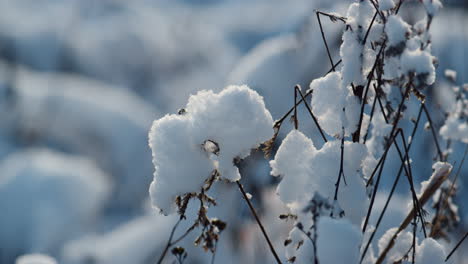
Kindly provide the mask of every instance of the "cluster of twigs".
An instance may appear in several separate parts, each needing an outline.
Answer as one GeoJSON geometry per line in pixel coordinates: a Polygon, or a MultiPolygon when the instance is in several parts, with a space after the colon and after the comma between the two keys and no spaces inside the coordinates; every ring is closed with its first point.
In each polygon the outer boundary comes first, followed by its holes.
{"type": "MultiPolygon", "coordinates": [[[[396,150],[401,164],[395,176],[388,196],[369,237],[361,246],[361,263],[365,258],[369,248],[384,217],[403,172],[408,183],[413,203],[413,207],[376,260],[377,264],[382,263],[393,246],[398,235],[411,224],[413,225],[413,242],[404,257],[414,262],[416,251],[416,232],[419,225],[425,237],[432,237],[436,238],[447,237],[445,230],[458,221],[458,216],[451,209],[450,204],[455,194],[458,172],[448,187],[441,187],[450,174],[451,170],[443,170],[419,197],[416,193],[411,164],[410,151],[421,121],[423,113],[429,124],[433,141],[437,151],[437,160],[446,161],[448,157],[448,152],[443,152],[436,131],[436,126],[425,103],[425,97],[422,91],[424,87],[422,80],[426,76],[419,76],[413,72],[395,81],[383,79],[385,58],[401,54],[404,48],[388,47],[386,38],[369,44],[376,53],[372,68],[366,77],[365,85],[356,85],[351,84],[354,96],[358,98],[361,104],[359,120],[356,131],[350,136],[350,141],[366,144],[370,125],[364,128],[363,123],[366,105],[370,107],[370,124],[377,113],[381,114],[386,123],[391,126],[391,130],[383,142],[384,150],[366,184],[370,191],[370,201],[366,216],[362,226],[362,233],[367,231],[382,177],[385,164],[389,156],[389,151],[393,146],[396,150]],[[419,110],[416,118],[412,120],[414,124],[408,141],[403,128],[399,125],[403,115],[407,108],[406,102],[413,94],[419,101],[419,110]],[[395,108],[387,98],[382,88],[387,82],[400,87],[401,98],[395,108]],[[435,214],[430,223],[425,219],[427,215],[423,207],[431,198],[435,200],[434,204],[435,214]],[[372,88],[375,94],[373,102],[369,101],[368,94],[372,88]],[[431,230],[427,231],[429,225],[431,230]],[[438,196],[434,197],[437,192],[438,196]]],[[[163,252],[158,263],[161,263],[168,249],[179,242],[198,226],[203,226],[202,234],[197,238],[196,244],[204,240],[204,249],[213,251],[213,260],[219,233],[224,229],[225,223],[221,221],[209,219],[206,215],[206,208],[205,203],[215,205],[215,201],[205,194],[220,174],[214,173],[200,193],[187,194],[177,200],[180,217],[173,229],[166,247],[163,252]],[[200,201],[199,217],[195,223],[179,238],[174,239],[174,233],[181,220],[185,219],[185,210],[190,200],[195,198],[200,201]]],[[[263,150],[267,158],[271,153],[282,124],[290,116],[296,130],[299,126],[299,121],[297,115],[297,108],[300,104],[304,105],[317,128],[324,142],[328,140],[310,106],[307,98],[313,94],[313,89],[303,93],[299,85],[294,87],[294,105],[279,119],[274,124],[275,133],[273,138],[263,144],[263,150]]],[[[317,236],[316,223],[319,216],[325,208],[329,209],[335,207],[319,199],[313,198],[307,210],[312,213],[313,223],[311,227],[305,227],[299,222],[295,226],[303,232],[310,241],[314,252],[314,263],[318,264],[316,240],[317,236]]],[[[347,18],[334,14],[316,11],[317,21],[320,27],[321,35],[331,66],[327,74],[336,70],[342,61],[334,62],[331,53],[322,25],[321,16],[329,18],[333,22],[341,22],[346,24],[347,18]]],[[[276,262],[282,263],[258,215],[241,183],[236,181],[238,187],[258,225],[276,262]]],[[[371,29],[376,22],[384,23],[389,15],[398,13],[403,2],[400,0],[395,8],[386,12],[380,11],[376,2],[369,0],[375,8],[375,13],[368,27],[362,40],[362,46],[366,46],[371,29]]],[[[343,168],[345,135],[344,128],[341,137],[341,147],[340,168],[335,187],[336,187],[334,199],[336,203],[341,180],[346,184],[343,168]]],[[[186,258],[186,252],[176,247],[173,251],[180,263],[186,258]]],[[[448,255],[446,261],[450,258],[467,236],[466,234],[448,255]]],[[[297,219],[296,215],[280,215],[281,219],[297,219]]],[[[300,241],[296,248],[302,247],[305,241],[300,241]]],[[[284,245],[288,245],[293,241],[286,239],[284,245]]],[[[294,262],[295,256],[288,260],[294,262]]],[[[463,157],[459,170],[464,162],[463,157]]]]}
{"type": "MultiPolygon", "coordinates": [[[[361,138],[365,105],[369,104],[367,95],[372,86],[375,96],[371,107],[369,124],[377,112],[381,113],[386,123],[393,126],[384,143],[384,151],[367,182],[367,187],[372,188],[370,203],[362,229],[362,233],[366,232],[373,209],[376,196],[378,192],[383,173],[385,163],[392,145],[397,151],[401,164],[395,178],[390,192],[369,239],[363,244],[361,262],[363,261],[381,223],[403,172],[409,184],[413,204],[413,208],[401,225],[388,245],[378,258],[377,263],[382,263],[388,252],[392,247],[398,234],[412,222],[413,226],[413,244],[408,251],[408,255],[412,250],[412,262],[413,264],[416,250],[416,230],[419,223],[425,237],[448,237],[444,231],[448,229],[459,221],[457,214],[451,208],[450,203],[455,194],[457,175],[452,182],[449,187],[440,188],[451,172],[447,171],[442,175],[418,198],[415,189],[411,166],[410,150],[413,143],[423,112],[428,122],[439,161],[447,161],[449,151],[443,152],[436,131],[436,126],[425,103],[425,97],[421,90],[424,86],[421,80],[427,76],[419,76],[410,72],[407,77],[397,80],[401,83],[393,83],[401,87],[401,99],[396,109],[392,106],[391,102],[386,99],[381,86],[390,81],[383,79],[384,70],[383,65],[386,56],[394,56],[397,51],[386,45],[386,38],[380,43],[370,43],[374,50],[380,45],[372,68],[367,77],[367,86],[352,86],[354,95],[358,97],[361,103],[361,108],[358,127],[352,136],[352,141],[366,143],[369,132],[369,125],[361,138]],[[414,123],[409,142],[406,139],[404,130],[398,125],[406,109],[406,102],[412,94],[420,101],[420,108],[414,123]],[[425,229],[428,223],[425,219],[426,214],[423,207],[430,198],[437,198],[434,204],[435,214],[432,220],[430,233],[425,229]],[[437,191],[439,195],[434,197],[437,191]],[[377,107],[380,111],[376,111],[377,107]]],[[[313,90],[309,90],[304,95],[298,85],[294,89],[294,105],[279,119],[275,123],[275,136],[266,144],[265,153],[268,157],[272,149],[272,146],[284,121],[292,114],[291,118],[294,124],[294,128],[298,130],[297,108],[300,104],[304,104],[322,137],[325,143],[327,139],[323,132],[306,99],[309,95],[313,95],[313,90]]],[[[320,27],[321,34],[331,66],[327,74],[336,70],[341,61],[334,63],[323,29],[320,15],[327,17],[333,22],[341,21],[346,24],[346,18],[332,14],[316,11],[317,20],[320,27]]],[[[361,45],[365,46],[369,33],[377,18],[385,22],[386,18],[385,13],[378,10],[377,4],[371,1],[376,10],[361,45]]],[[[341,148],[340,170],[336,184],[335,199],[336,200],[341,178],[344,178],[343,168],[344,136],[343,132],[341,148]]],[[[467,236],[466,234],[448,255],[447,261],[467,236]]],[[[397,14],[403,2],[401,0],[396,7],[389,12],[397,14]]],[[[316,247],[314,238],[310,236],[310,231],[304,231],[307,236],[312,241],[314,252],[316,247]]],[[[291,241],[287,240],[284,245],[288,245],[291,241]]],[[[460,169],[464,161],[464,157],[459,168],[460,169]]],[[[289,260],[294,262],[294,257],[289,260]]]]}

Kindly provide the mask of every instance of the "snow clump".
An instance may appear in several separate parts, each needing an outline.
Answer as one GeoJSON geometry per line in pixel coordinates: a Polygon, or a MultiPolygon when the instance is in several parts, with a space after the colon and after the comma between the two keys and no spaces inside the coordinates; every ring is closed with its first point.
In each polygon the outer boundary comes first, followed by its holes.
{"type": "Polygon", "coordinates": [[[211,91],[201,91],[190,97],[187,106],[177,114],[166,115],[153,123],[149,136],[149,144],[152,150],[153,158],[153,163],[155,167],[154,179],[150,187],[150,194],[153,205],[166,214],[172,212],[174,208],[174,200],[177,196],[192,192],[198,192],[214,170],[218,170],[222,177],[230,181],[238,181],[241,177],[238,170],[234,163],[235,159],[248,157],[251,149],[273,137],[273,118],[265,106],[263,99],[259,94],[245,86],[230,86],[217,94],[211,91]]]}

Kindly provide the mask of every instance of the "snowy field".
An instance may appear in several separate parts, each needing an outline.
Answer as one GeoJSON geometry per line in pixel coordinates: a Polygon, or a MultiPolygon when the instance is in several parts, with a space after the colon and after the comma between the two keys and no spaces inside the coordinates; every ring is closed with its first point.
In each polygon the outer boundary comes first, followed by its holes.
{"type": "Polygon", "coordinates": [[[468,161],[464,162],[468,147],[468,4],[465,0],[191,0],[0,0],[0,264],[49,264],[258,263],[371,264],[375,263],[468,264],[468,239],[462,240],[468,231],[468,161]]]}

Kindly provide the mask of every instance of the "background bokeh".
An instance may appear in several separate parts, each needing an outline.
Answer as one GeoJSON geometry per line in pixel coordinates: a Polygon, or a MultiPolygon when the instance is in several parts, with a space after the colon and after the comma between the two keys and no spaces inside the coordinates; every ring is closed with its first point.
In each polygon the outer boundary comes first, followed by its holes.
{"type": "MultiPolygon", "coordinates": [[[[184,107],[189,95],[203,89],[219,90],[230,84],[247,84],[264,96],[266,104],[275,119],[279,118],[293,102],[292,88],[297,83],[307,88],[311,80],[324,74],[329,67],[314,10],[332,11],[344,14],[350,1],[308,0],[64,0],[0,0],[0,263],[13,263],[16,256],[28,253],[46,253],[58,259],[60,263],[102,264],[107,263],[140,264],[153,263],[162,250],[175,220],[174,216],[162,216],[149,205],[148,189],[153,172],[147,134],[153,120],[184,107]]],[[[445,96],[442,87],[448,86],[443,74],[444,69],[457,70],[457,85],[468,82],[468,1],[447,0],[443,10],[432,24],[433,50],[438,59],[438,82],[426,91],[437,125],[443,125],[443,115],[438,105],[445,96]]],[[[225,183],[215,191],[221,193],[219,205],[210,213],[228,221],[228,230],[223,234],[217,258],[218,263],[271,263],[269,253],[236,188],[225,183]]],[[[243,180],[280,249],[288,229],[276,217],[285,210],[274,193],[274,179],[269,174],[269,168],[261,153],[254,153],[242,165],[243,180]]],[[[435,151],[429,133],[425,132],[417,138],[412,154],[417,181],[425,180],[430,174],[435,151]]],[[[462,218],[459,230],[467,230],[468,224],[466,166],[461,173],[458,201],[462,218]]],[[[324,27],[334,58],[338,57],[343,25],[325,20],[324,27]]],[[[393,227],[392,218],[401,216],[407,193],[403,190],[394,201],[385,227],[393,227]]],[[[201,249],[191,247],[188,237],[189,263],[205,263],[212,257],[201,249]]],[[[422,11],[410,3],[401,13],[409,23],[422,16],[422,11]]],[[[459,162],[465,146],[455,144],[449,160],[459,162]]],[[[303,127],[312,138],[319,137],[311,122],[303,127]]],[[[468,263],[467,257],[461,253],[457,256],[459,263],[468,263]]],[[[387,170],[399,165],[396,158],[387,170]]]]}

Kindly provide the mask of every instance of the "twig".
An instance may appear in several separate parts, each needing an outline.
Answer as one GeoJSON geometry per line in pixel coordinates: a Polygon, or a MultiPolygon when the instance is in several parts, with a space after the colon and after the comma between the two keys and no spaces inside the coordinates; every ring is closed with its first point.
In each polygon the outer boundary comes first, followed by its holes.
{"type": "MultiPolygon", "coordinates": [[[[405,93],[402,98],[400,103],[399,106],[392,129],[389,135],[390,135],[391,142],[387,144],[385,151],[380,160],[380,167],[379,174],[377,178],[376,184],[373,191],[370,203],[364,224],[363,229],[363,233],[365,232],[371,213],[379,185],[381,176],[388,152],[392,144],[392,143],[395,139],[396,135],[394,135],[397,126],[400,119],[400,116],[403,109],[404,102],[409,93],[410,89],[411,79],[410,81],[406,87],[406,89],[405,93]]],[[[374,174],[376,170],[374,168],[374,171],[371,177],[368,181],[368,183],[371,181],[374,174]]]]}
{"type": "Polygon", "coordinates": [[[256,220],[256,221],[262,232],[264,237],[266,240],[271,252],[275,259],[278,264],[281,264],[281,261],[272,244],[268,235],[267,234],[265,229],[259,218],[257,213],[249,199],[242,185],[239,181],[236,181],[237,184],[239,189],[248,205],[252,214],[256,220]]]}
{"type": "MultiPolygon", "coordinates": [[[[372,122],[375,110],[376,103],[378,98],[377,93],[374,98],[374,101],[371,110],[370,114],[369,125],[367,126],[366,133],[364,137],[363,144],[367,144],[366,143],[370,128],[370,125],[372,122]]],[[[374,85],[374,90],[375,88],[375,83],[374,85]]]]}
{"type": "Polygon", "coordinates": [[[304,95],[303,95],[299,85],[296,85],[295,89],[299,94],[301,96],[302,102],[304,102],[305,105],[315,124],[317,127],[324,141],[324,142],[328,142],[328,141],[325,136],[322,129],[319,124],[317,119],[313,113],[310,106],[309,105],[305,99],[304,95]]]}
{"type": "Polygon", "coordinates": [[[322,37],[323,40],[325,45],[328,56],[329,59],[331,64],[332,70],[333,71],[335,71],[335,68],[328,45],[325,37],[322,25],[319,14],[320,13],[316,11],[316,15],[319,25],[322,37]]]}
{"type": "MultiPolygon", "coordinates": [[[[346,183],[344,175],[343,160],[344,162],[344,127],[342,127],[342,131],[341,146],[340,166],[339,173],[337,180],[337,181],[335,184],[335,189],[334,200],[337,201],[337,197],[340,184],[341,177],[343,176],[343,180],[345,181],[345,185],[346,183]]],[[[344,107],[343,110],[344,112],[344,107]]]]}
{"type": "Polygon", "coordinates": [[[295,130],[299,129],[298,128],[298,124],[297,109],[297,94],[298,86],[297,84],[294,88],[294,116],[293,114],[294,126],[295,130]]]}
{"type": "Polygon", "coordinates": [[[167,253],[168,249],[171,247],[172,243],[172,239],[174,235],[175,231],[183,218],[181,216],[178,221],[175,224],[172,229],[166,245],[166,246],[163,251],[159,258],[157,264],[163,263],[162,262],[164,258],[167,253]]]}
{"type": "MultiPolygon", "coordinates": [[[[361,105],[360,115],[357,129],[353,135],[353,142],[359,142],[360,138],[360,132],[362,124],[364,112],[364,108],[366,103],[366,99],[370,86],[371,80],[372,82],[372,77],[379,61],[379,59],[385,47],[383,44],[379,52],[376,57],[374,64],[368,76],[368,79],[365,92],[364,93],[362,100],[361,105]]],[[[377,92],[376,95],[377,97],[377,92]]]]}
{"type": "Polygon", "coordinates": [[[365,45],[371,29],[376,18],[378,13],[378,12],[377,10],[373,17],[369,27],[368,28],[366,32],[365,36],[363,40],[362,45],[365,45]]]}
{"type": "Polygon", "coordinates": [[[214,251],[212,253],[211,264],[214,264],[215,263],[215,259],[217,248],[218,241],[216,241],[214,247],[214,251]]]}
{"type": "Polygon", "coordinates": [[[444,161],[444,157],[441,150],[437,137],[437,133],[436,133],[434,128],[434,124],[428,110],[427,109],[425,105],[424,104],[423,108],[427,118],[430,124],[431,129],[434,141],[436,146],[440,161],[444,161]]]}
{"type": "MultiPolygon", "coordinates": [[[[430,184],[426,189],[419,199],[420,206],[423,206],[433,195],[439,188],[448,177],[451,171],[451,168],[446,170],[441,170],[438,174],[434,175],[434,178],[430,184]]],[[[375,264],[381,264],[384,260],[387,254],[394,245],[396,239],[400,232],[404,230],[409,224],[413,218],[416,213],[414,207],[406,217],[400,225],[398,229],[394,234],[387,245],[382,252],[378,258],[375,264]]]]}
{"type": "Polygon", "coordinates": [[[468,231],[462,238],[451,251],[448,255],[445,260],[446,263],[453,254],[459,247],[464,241],[468,236],[468,231]]]}
{"type": "Polygon", "coordinates": [[[466,156],[468,152],[468,145],[467,145],[461,161],[455,174],[454,178],[451,183],[449,190],[445,196],[442,200],[443,192],[440,193],[441,197],[439,200],[439,205],[437,206],[437,210],[434,217],[431,231],[430,235],[431,237],[435,236],[436,232],[440,225],[439,218],[439,214],[442,213],[446,206],[450,206],[448,200],[450,196],[454,191],[457,180],[462,167],[465,161],[466,156]]]}
{"type": "MultiPolygon", "coordinates": [[[[377,221],[374,229],[366,245],[361,258],[361,262],[362,262],[373,239],[381,222],[391,200],[394,192],[398,184],[402,171],[404,167],[404,163],[402,163],[397,174],[397,176],[392,186],[391,190],[387,199],[380,215],[377,221]]],[[[415,135],[421,118],[422,112],[422,107],[421,105],[415,125],[412,132],[411,136],[413,139],[415,135]]],[[[411,148],[413,141],[411,141],[408,145],[408,153],[411,148]]],[[[385,116],[384,112],[383,115],[385,116]]]]}

